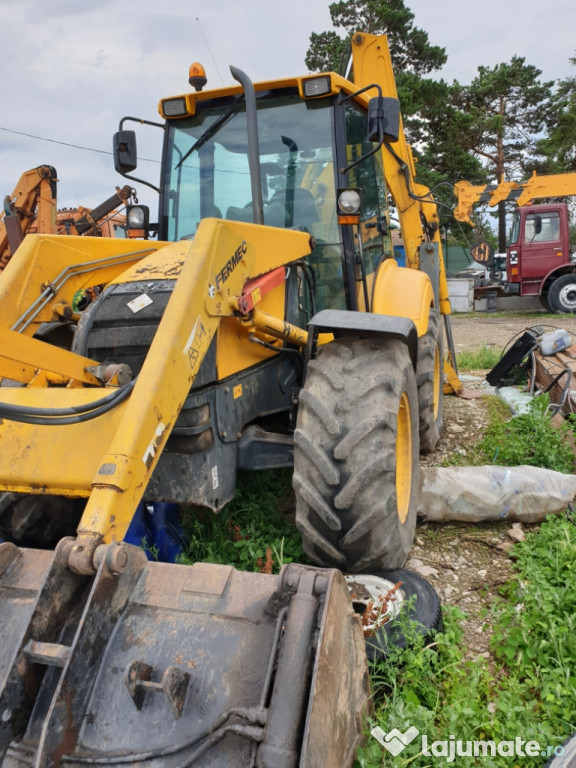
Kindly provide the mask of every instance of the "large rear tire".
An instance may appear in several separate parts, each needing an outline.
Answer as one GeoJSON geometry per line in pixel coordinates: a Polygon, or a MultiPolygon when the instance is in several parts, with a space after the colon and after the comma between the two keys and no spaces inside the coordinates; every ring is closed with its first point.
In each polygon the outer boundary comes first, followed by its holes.
{"type": "Polygon", "coordinates": [[[402,566],[412,546],[416,522],[419,464],[418,409],[415,373],[406,346],[398,340],[345,338],[336,340],[321,348],[316,359],[310,362],[305,384],[301,392],[295,440],[294,486],[296,497],[296,524],[302,534],[304,552],[316,563],[354,573],[377,569],[394,569],[402,566]]]}
{"type": "Polygon", "coordinates": [[[429,453],[434,450],[442,434],[443,420],[443,391],[444,369],[443,342],[440,313],[432,308],[429,315],[428,331],[419,339],[418,350],[417,379],[419,410],[420,453],[429,453]]]}

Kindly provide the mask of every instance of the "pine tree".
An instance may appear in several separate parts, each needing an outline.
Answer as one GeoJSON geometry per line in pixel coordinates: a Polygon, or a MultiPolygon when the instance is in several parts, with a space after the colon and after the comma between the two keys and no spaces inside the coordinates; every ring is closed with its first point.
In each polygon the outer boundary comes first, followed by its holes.
{"type": "Polygon", "coordinates": [[[341,2],[332,3],[329,7],[332,23],[334,27],[343,29],[346,33],[343,38],[333,31],[310,34],[310,46],[304,60],[310,71],[335,71],[344,75],[350,48],[350,39],[352,34],[359,31],[371,34],[387,34],[390,48],[393,66],[397,76],[404,72],[408,72],[421,76],[442,67],[448,61],[444,47],[430,45],[427,32],[413,25],[414,15],[404,4],[403,0],[345,0],[341,2]]]}
{"type": "Polygon", "coordinates": [[[421,139],[417,121],[413,123],[410,118],[443,96],[444,84],[423,77],[442,67],[447,61],[445,49],[430,44],[427,32],[414,26],[414,13],[404,5],[404,0],[346,0],[329,5],[332,24],[345,32],[343,37],[332,31],[310,34],[310,45],[305,58],[306,66],[312,71],[334,71],[344,75],[349,60],[351,35],[356,32],[387,35],[406,132],[410,140],[414,143],[421,139]]]}
{"type": "MultiPolygon", "coordinates": [[[[576,77],[572,76],[559,81],[551,100],[547,127],[548,131],[547,136],[537,142],[536,149],[536,156],[531,161],[528,171],[535,170],[544,173],[553,173],[576,172],[576,77]]],[[[576,66],[576,56],[569,59],[570,63],[576,66]]]]}
{"type": "MultiPolygon", "coordinates": [[[[509,63],[501,63],[492,68],[479,65],[478,74],[468,87],[454,83],[452,91],[452,102],[455,108],[466,115],[467,130],[458,134],[458,146],[482,160],[495,182],[507,178],[514,180],[522,177],[526,159],[533,154],[538,135],[545,127],[550,114],[550,102],[554,81],[542,82],[538,79],[543,72],[534,66],[526,64],[525,57],[514,56],[509,63]]],[[[500,203],[498,210],[498,230],[499,250],[505,250],[506,240],[505,203],[500,203]]]]}
{"type": "MultiPolygon", "coordinates": [[[[450,196],[453,182],[464,177],[484,180],[483,170],[479,160],[460,148],[454,134],[466,119],[451,102],[450,86],[441,79],[432,79],[426,76],[440,68],[447,62],[446,49],[430,44],[428,33],[414,25],[414,15],[402,0],[348,0],[330,4],[329,9],[333,26],[344,31],[343,37],[335,31],[312,33],[305,62],[310,71],[334,71],[345,74],[350,52],[350,38],[356,32],[387,35],[406,135],[412,145],[417,164],[418,179],[431,187],[444,183],[450,196]]],[[[446,206],[441,211],[441,220],[448,225],[455,223],[446,206]]]]}

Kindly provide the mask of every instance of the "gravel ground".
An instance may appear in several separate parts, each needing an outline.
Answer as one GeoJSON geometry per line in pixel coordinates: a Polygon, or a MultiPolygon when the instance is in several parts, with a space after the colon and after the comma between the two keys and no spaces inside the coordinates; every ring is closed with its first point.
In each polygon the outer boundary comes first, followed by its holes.
{"type": "MultiPolygon", "coordinates": [[[[456,605],[467,615],[463,623],[468,656],[478,655],[489,656],[490,633],[489,611],[494,601],[498,588],[513,576],[512,561],[514,542],[511,537],[522,537],[523,531],[536,526],[522,526],[505,522],[467,523],[456,522],[440,523],[418,523],[414,545],[406,567],[424,575],[436,589],[444,605],[456,605]]],[[[481,438],[487,420],[484,401],[477,399],[464,399],[447,394],[444,398],[444,434],[434,452],[421,458],[421,464],[428,467],[439,466],[456,451],[465,452],[471,443],[481,438]]],[[[479,375],[476,381],[466,382],[467,388],[482,388],[483,380],[479,375]]]]}
{"type": "Polygon", "coordinates": [[[456,352],[463,350],[471,350],[485,345],[494,346],[499,349],[504,349],[512,339],[516,337],[528,328],[539,325],[550,331],[556,328],[562,328],[576,337],[576,316],[566,315],[552,315],[537,311],[529,314],[498,313],[493,315],[489,313],[457,314],[451,316],[452,333],[456,352]]]}

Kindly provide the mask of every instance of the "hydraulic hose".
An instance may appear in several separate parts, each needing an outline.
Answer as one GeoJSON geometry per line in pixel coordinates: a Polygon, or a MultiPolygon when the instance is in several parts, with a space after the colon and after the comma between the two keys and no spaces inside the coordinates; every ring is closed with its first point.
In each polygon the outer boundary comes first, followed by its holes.
{"type": "Polygon", "coordinates": [[[64,408],[38,408],[4,403],[0,403],[0,418],[21,423],[26,423],[45,426],[50,425],[65,425],[84,422],[98,417],[111,410],[125,400],[131,393],[136,382],[136,379],[126,385],[98,400],[93,402],[64,408]]]}

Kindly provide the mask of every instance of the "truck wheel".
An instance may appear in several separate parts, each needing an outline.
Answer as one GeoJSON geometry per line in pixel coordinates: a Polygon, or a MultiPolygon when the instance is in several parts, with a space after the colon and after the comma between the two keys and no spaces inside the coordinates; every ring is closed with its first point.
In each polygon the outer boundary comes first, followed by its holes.
{"type": "Polygon", "coordinates": [[[426,333],[419,338],[418,349],[417,379],[419,410],[420,453],[429,453],[433,451],[442,434],[443,416],[443,395],[444,363],[440,313],[436,310],[430,310],[428,329],[426,333]]]}
{"type": "Polygon", "coordinates": [[[74,536],[86,503],[86,499],[73,499],[57,496],[7,493],[0,493],[0,537],[20,545],[45,549],[53,548],[63,536],[74,536]]]}
{"type": "Polygon", "coordinates": [[[316,359],[310,362],[305,383],[300,395],[295,444],[293,484],[296,496],[296,524],[302,534],[304,551],[314,562],[327,567],[336,567],[351,573],[376,569],[392,569],[402,566],[412,546],[415,527],[419,468],[418,411],[415,374],[406,346],[398,340],[342,338],[321,347],[316,359]]]}
{"type": "Polygon", "coordinates": [[[360,616],[364,634],[368,659],[373,662],[383,658],[389,653],[391,645],[405,649],[414,635],[423,635],[426,639],[434,631],[442,631],[443,627],[441,605],[438,594],[429,582],[417,573],[402,568],[389,571],[375,572],[368,574],[346,575],[346,579],[354,609],[360,616]]]}
{"type": "Polygon", "coordinates": [[[567,274],[559,277],[553,281],[548,290],[548,302],[552,310],[556,313],[576,313],[576,275],[572,274],[567,274]]]}
{"type": "Polygon", "coordinates": [[[552,313],[553,311],[551,307],[549,302],[548,293],[546,292],[542,293],[539,297],[540,301],[543,306],[547,311],[547,312],[552,313]]]}

